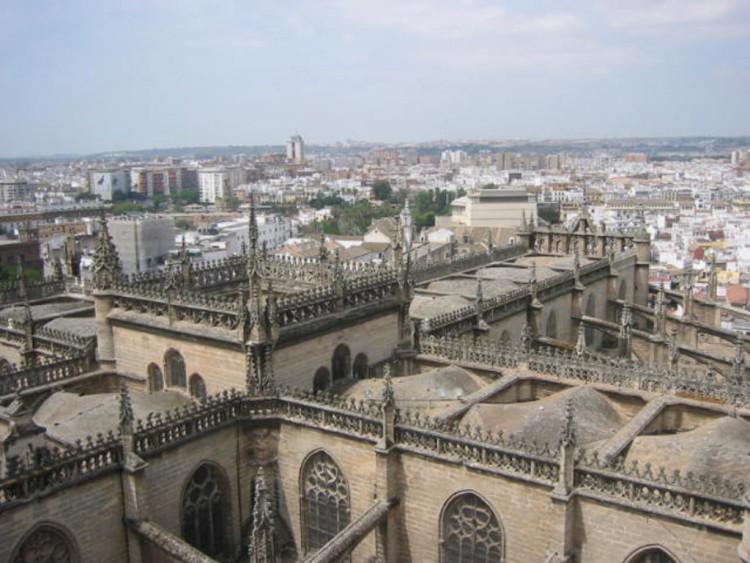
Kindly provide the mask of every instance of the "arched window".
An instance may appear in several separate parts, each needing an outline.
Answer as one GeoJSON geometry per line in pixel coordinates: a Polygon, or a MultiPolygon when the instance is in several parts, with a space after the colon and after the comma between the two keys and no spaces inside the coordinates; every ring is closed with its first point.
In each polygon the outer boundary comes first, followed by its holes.
{"type": "Polygon", "coordinates": [[[190,383],[189,387],[190,391],[190,395],[200,401],[204,401],[207,397],[207,393],[205,383],[202,377],[199,374],[195,373],[190,376],[190,383]]]}
{"type": "Polygon", "coordinates": [[[664,549],[657,547],[648,547],[646,548],[642,548],[636,551],[636,553],[627,559],[627,563],[677,563],[677,560],[669,554],[664,549]]]}
{"type": "Polygon", "coordinates": [[[78,561],[75,548],[68,534],[56,526],[42,523],[33,529],[16,549],[11,561],[15,563],[45,562],[58,563],[72,563],[78,561]]]}
{"type": "Polygon", "coordinates": [[[323,546],[349,524],[349,495],[348,486],[343,474],[332,458],[325,453],[321,451],[310,456],[303,465],[301,473],[303,539],[303,548],[306,553],[314,552],[323,546]]]}
{"type": "Polygon", "coordinates": [[[170,386],[177,386],[185,388],[187,379],[186,374],[185,361],[181,354],[175,350],[169,350],[165,355],[165,369],[167,376],[167,384],[170,386]]]}
{"type": "Polygon", "coordinates": [[[149,389],[151,393],[152,393],[164,390],[164,380],[162,371],[160,367],[154,363],[150,363],[147,369],[148,377],[149,389]]]}
{"type": "Polygon", "coordinates": [[[349,378],[351,373],[351,354],[349,348],[345,344],[341,344],[335,349],[332,360],[332,374],[333,382],[349,378]]]}
{"type": "Polygon", "coordinates": [[[203,463],[193,473],[184,490],[182,498],[182,535],[187,542],[211,557],[229,555],[231,551],[228,531],[230,527],[228,513],[229,504],[228,485],[227,480],[221,469],[211,463],[203,463]]]}
{"type": "Polygon", "coordinates": [[[464,493],[452,498],[444,508],[441,520],[441,563],[486,563],[502,561],[504,549],[503,542],[503,536],[498,517],[486,502],[474,493],[464,493]]]}
{"type": "Polygon", "coordinates": [[[546,331],[545,333],[547,337],[553,338],[557,338],[557,317],[555,311],[551,311],[547,318],[546,327],[546,331]]]}
{"type": "Polygon", "coordinates": [[[8,374],[13,372],[14,371],[13,366],[6,358],[2,357],[1,359],[0,357],[0,375],[8,374]]]}
{"type": "Polygon", "coordinates": [[[316,372],[314,377],[313,386],[313,392],[323,391],[327,389],[331,386],[331,377],[328,368],[324,367],[320,367],[316,372]]]}
{"type": "Polygon", "coordinates": [[[355,358],[353,369],[353,374],[354,378],[358,379],[362,379],[367,378],[368,374],[368,359],[365,353],[359,353],[355,358]]]}
{"type": "Polygon", "coordinates": [[[618,299],[623,301],[627,300],[628,285],[626,280],[622,280],[620,284],[619,289],[618,299]]]}

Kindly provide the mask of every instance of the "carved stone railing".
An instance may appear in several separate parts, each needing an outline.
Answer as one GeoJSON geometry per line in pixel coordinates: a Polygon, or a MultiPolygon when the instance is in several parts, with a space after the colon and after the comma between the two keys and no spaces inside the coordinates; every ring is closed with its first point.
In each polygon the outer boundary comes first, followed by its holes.
{"type": "Polygon", "coordinates": [[[64,452],[54,451],[46,451],[36,459],[30,456],[23,460],[14,460],[9,464],[8,477],[0,481],[0,511],[25,501],[54,492],[61,488],[117,470],[120,466],[123,457],[120,440],[111,435],[105,438],[101,436],[95,441],[90,441],[85,445],[64,452]]]}
{"type": "Polygon", "coordinates": [[[509,476],[521,476],[525,479],[541,484],[554,485],[558,478],[559,468],[555,451],[550,449],[546,444],[539,447],[516,440],[512,436],[506,439],[501,432],[495,434],[485,431],[479,427],[473,428],[468,426],[454,428],[441,426],[431,419],[416,412],[398,413],[395,430],[395,444],[400,449],[434,457],[444,462],[450,462],[479,467],[483,470],[509,476]]]}
{"type": "MultiPolygon", "coordinates": [[[[494,322],[505,317],[516,313],[526,307],[531,297],[531,289],[526,286],[485,299],[480,303],[480,310],[485,320],[489,322],[494,322]]],[[[420,329],[423,334],[443,334],[460,333],[466,330],[472,325],[469,321],[477,316],[477,308],[474,304],[466,306],[446,313],[423,319],[420,324],[420,329]]],[[[556,295],[570,290],[574,287],[575,277],[573,271],[567,271],[555,276],[537,282],[537,293],[539,300],[553,299],[556,295]]],[[[610,264],[609,259],[605,258],[581,266],[579,273],[579,278],[583,284],[592,283],[605,277],[609,273],[610,264]]],[[[618,254],[614,264],[618,266],[626,261],[634,259],[635,254],[632,250],[618,254]]]]}
{"type": "Polygon", "coordinates": [[[62,383],[87,371],[90,363],[87,353],[76,357],[20,369],[11,373],[0,374],[0,396],[4,396],[53,383],[62,383]]]}
{"type": "Polygon", "coordinates": [[[456,256],[444,261],[429,264],[421,263],[413,267],[413,276],[415,283],[423,283],[427,281],[459,272],[477,268],[496,262],[507,260],[521,256],[526,252],[526,247],[518,243],[494,248],[489,252],[475,253],[456,256]]]}
{"type": "MultiPolygon", "coordinates": [[[[27,280],[25,283],[25,298],[29,300],[36,300],[59,295],[65,292],[65,280],[53,277],[49,277],[38,281],[27,280]]],[[[17,279],[13,281],[0,283],[0,305],[16,303],[20,302],[24,300],[24,294],[17,279]]]]}
{"type": "Polygon", "coordinates": [[[553,352],[547,348],[536,351],[526,351],[519,347],[475,344],[457,338],[424,336],[420,340],[420,353],[438,357],[449,361],[462,362],[484,365],[489,369],[500,367],[517,367],[524,362],[530,370],[556,377],[629,388],[637,390],[665,394],[676,394],[684,397],[750,408],[750,386],[718,381],[703,369],[674,371],[670,372],[647,368],[632,361],[589,354],[579,355],[557,349],[553,352]]]}
{"type": "Polygon", "coordinates": [[[241,393],[234,391],[225,391],[220,395],[209,397],[205,402],[198,405],[186,405],[166,412],[149,414],[146,420],[138,420],[135,428],[134,439],[134,450],[144,457],[169,447],[173,447],[196,436],[234,423],[246,415],[249,405],[241,393]]]}
{"type": "Polygon", "coordinates": [[[628,467],[623,466],[620,459],[617,464],[603,464],[594,456],[588,459],[581,456],[574,473],[574,483],[577,493],[583,496],[666,515],[675,516],[703,526],[709,526],[736,533],[743,521],[743,515],[747,507],[743,499],[747,489],[746,485],[727,482],[702,476],[698,477],[690,473],[684,476],[677,470],[669,476],[663,468],[654,471],[648,464],[641,468],[635,463],[628,467]]]}

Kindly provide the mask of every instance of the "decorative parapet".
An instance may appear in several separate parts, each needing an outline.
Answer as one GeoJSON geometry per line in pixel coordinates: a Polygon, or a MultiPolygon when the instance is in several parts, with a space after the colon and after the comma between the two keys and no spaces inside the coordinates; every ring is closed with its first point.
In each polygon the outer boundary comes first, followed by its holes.
{"type": "MultiPolygon", "coordinates": [[[[529,287],[523,287],[489,298],[483,299],[480,305],[480,311],[483,317],[487,322],[491,323],[510,314],[514,314],[528,305],[528,301],[531,297],[531,291],[529,287]]],[[[422,320],[421,329],[423,334],[441,334],[463,332],[471,328],[478,309],[475,305],[468,305],[459,309],[422,320]]],[[[571,270],[540,281],[536,283],[537,298],[543,301],[554,297],[559,294],[574,288],[576,282],[575,275],[571,270]]],[[[580,267],[578,281],[584,284],[589,284],[605,277],[609,273],[610,263],[608,259],[604,258],[580,267]]],[[[619,266],[629,261],[635,261],[636,254],[631,250],[618,254],[614,264],[619,266]]]]}
{"type": "MultiPolygon", "coordinates": [[[[318,394],[282,389],[278,397],[256,398],[234,391],[211,397],[203,403],[184,407],[137,422],[134,431],[134,446],[136,453],[145,458],[230,425],[248,421],[296,424],[344,435],[376,445],[382,434],[382,405],[375,401],[355,401],[326,393],[318,394]]],[[[574,468],[574,494],[635,509],[684,519],[699,525],[706,525],[738,534],[743,514],[745,485],[726,483],[704,477],[675,473],[668,477],[663,469],[655,471],[647,465],[640,469],[635,465],[626,468],[620,463],[605,465],[594,455],[588,458],[581,453],[574,468]]],[[[396,412],[394,446],[402,451],[430,457],[441,463],[456,464],[538,484],[552,490],[558,480],[560,468],[556,446],[529,444],[478,428],[449,426],[416,412],[396,412]]],[[[0,511],[18,504],[115,469],[123,463],[122,441],[111,434],[80,442],[69,451],[45,456],[41,459],[12,460],[9,476],[0,481],[0,511]]]]}
{"type": "Polygon", "coordinates": [[[90,368],[88,355],[84,353],[76,357],[20,369],[11,373],[0,374],[0,397],[18,393],[30,389],[56,383],[63,383],[67,380],[85,373],[90,368]]]}
{"type": "Polygon", "coordinates": [[[43,495],[47,495],[72,484],[104,474],[118,469],[123,458],[120,439],[111,434],[105,437],[100,434],[96,440],[88,440],[86,444],[79,443],[78,447],[63,452],[56,450],[43,450],[43,455],[30,456],[21,460],[15,458],[8,463],[8,476],[0,481],[0,511],[43,495]]]}
{"type": "Polygon", "coordinates": [[[742,523],[744,513],[747,507],[743,500],[747,488],[745,484],[731,483],[703,475],[699,476],[689,473],[683,477],[678,470],[668,476],[663,467],[655,470],[648,464],[639,469],[637,462],[628,467],[623,466],[621,459],[615,464],[605,464],[595,456],[587,458],[582,454],[575,471],[574,481],[577,493],[584,496],[666,515],[675,516],[703,526],[709,526],[736,533],[742,523]]]}
{"type": "Polygon", "coordinates": [[[0,283],[0,305],[4,305],[21,302],[25,299],[32,300],[37,300],[55,296],[65,293],[66,287],[64,280],[54,277],[49,277],[38,281],[25,280],[25,297],[18,281],[19,280],[8,281],[0,283]]]}
{"type": "Polygon", "coordinates": [[[750,387],[730,382],[719,382],[707,375],[706,370],[663,371],[647,368],[629,360],[585,354],[581,356],[576,353],[557,349],[553,352],[546,348],[536,351],[526,351],[521,348],[471,344],[459,338],[426,336],[420,339],[420,353],[443,358],[449,361],[473,363],[485,366],[489,369],[500,367],[515,367],[525,362],[530,370],[556,377],[628,388],[643,391],[677,395],[698,400],[706,400],[750,409],[750,387]]]}
{"type": "Polygon", "coordinates": [[[500,247],[495,247],[489,252],[473,253],[452,257],[446,261],[429,264],[421,263],[413,266],[412,270],[415,283],[421,283],[455,273],[477,268],[493,263],[507,260],[521,256],[526,252],[526,248],[519,243],[500,247]]]}

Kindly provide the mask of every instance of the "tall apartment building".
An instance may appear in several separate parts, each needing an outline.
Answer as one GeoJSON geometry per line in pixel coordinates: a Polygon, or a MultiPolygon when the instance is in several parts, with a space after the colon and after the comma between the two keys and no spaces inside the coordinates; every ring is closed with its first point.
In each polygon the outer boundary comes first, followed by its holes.
{"type": "Polygon", "coordinates": [[[128,193],[130,190],[130,175],[128,171],[124,170],[89,170],[89,189],[90,193],[100,196],[102,201],[112,201],[113,197],[115,193],[128,193]]]}
{"type": "Polygon", "coordinates": [[[203,169],[198,171],[198,185],[200,193],[200,200],[205,203],[216,203],[216,199],[226,199],[232,196],[235,189],[242,184],[246,182],[246,172],[244,168],[236,167],[230,168],[211,168],[203,169]]]}
{"type": "Polygon", "coordinates": [[[174,221],[171,216],[153,215],[146,215],[134,217],[119,217],[109,220],[109,228],[113,241],[117,248],[122,262],[124,274],[140,273],[157,270],[165,264],[170,252],[175,246],[175,236],[174,221]]]}
{"type": "Polygon", "coordinates": [[[35,192],[34,185],[30,184],[24,180],[14,180],[10,181],[0,181],[0,202],[5,203],[29,201],[33,201],[35,192]]]}
{"type": "Polygon", "coordinates": [[[304,140],[300,135],[296,135],[287,140],[287,160],[294,163],[304,163],[304,140]]]}
{"type": "Polygon", "coordinates": [[[150,197],[161,194],[166,195],[197,187],[197,178],[196,171],[186,167],[168,166],[150,166],[132,168],[130,172],[131,186],[132,190],[150,197]]]}

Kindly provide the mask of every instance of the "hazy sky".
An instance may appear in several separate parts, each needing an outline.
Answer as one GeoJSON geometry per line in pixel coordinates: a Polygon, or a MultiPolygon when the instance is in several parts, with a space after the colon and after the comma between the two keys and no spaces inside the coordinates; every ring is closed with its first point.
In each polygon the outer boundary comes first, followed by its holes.
{"type": "Polygon", "coordinates": [[[180,0],[88,1],[0,0],[0,157],[199,145],[280,144],[297,131],[311,144],[348,139],[394,141],[457,139],[707,135],[750,134],[750,0],[339,0],[180,0]]]}

